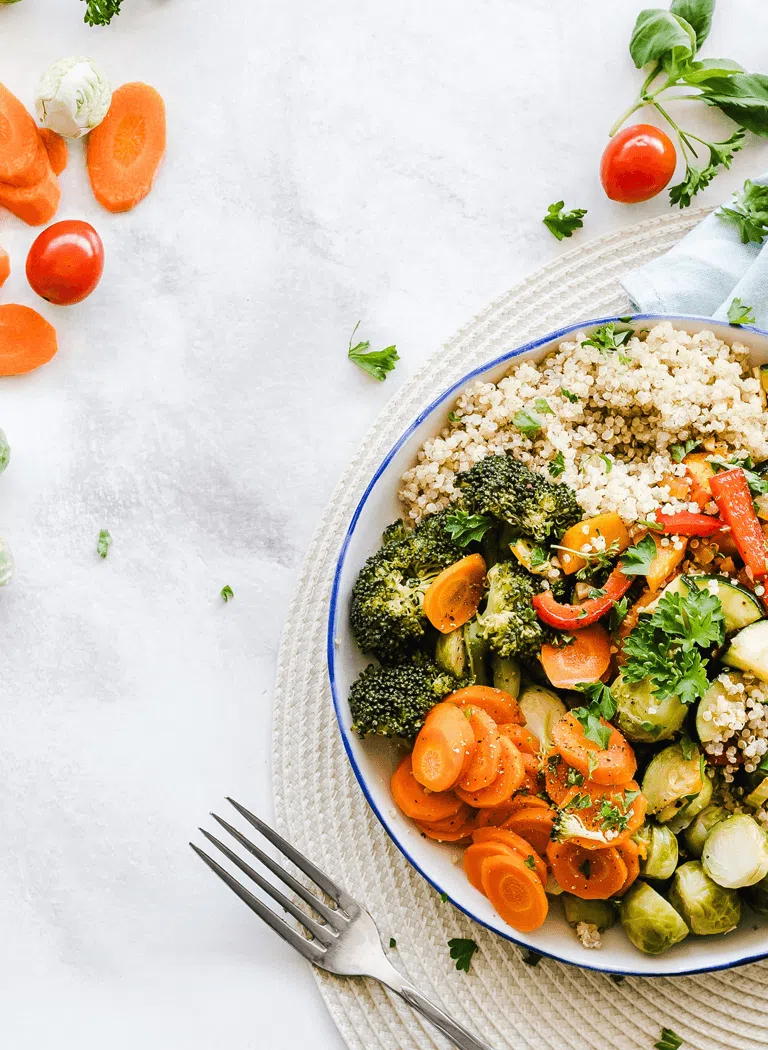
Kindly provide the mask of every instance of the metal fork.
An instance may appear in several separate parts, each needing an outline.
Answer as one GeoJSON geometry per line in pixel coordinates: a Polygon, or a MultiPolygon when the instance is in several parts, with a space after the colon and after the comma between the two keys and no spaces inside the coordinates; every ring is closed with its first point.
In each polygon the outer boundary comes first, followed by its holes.
{"type": "Polygon", "coordinates": [[[311,908],[320,921],[308,914],[216,837],[201,828],[202,834],[230,861],[307,930],[312,939],[305,937],[244,886],[215,860],[193,843],[191,848],[253,911],[302,956],[316,966],[337,975],[373,977],[392,990],[423,1015],[461,1050],[492,1050],[488,1044],[474,1036],[418,991],[392,966],[385,954],[377,928],[369,912],[314,864],[258,817],[232,799],[226,799],[243,818],[311,880],[335,905],[329,906],[294,877],[279,863],[215,813],[210,814],[228,834],[311,908]]]}

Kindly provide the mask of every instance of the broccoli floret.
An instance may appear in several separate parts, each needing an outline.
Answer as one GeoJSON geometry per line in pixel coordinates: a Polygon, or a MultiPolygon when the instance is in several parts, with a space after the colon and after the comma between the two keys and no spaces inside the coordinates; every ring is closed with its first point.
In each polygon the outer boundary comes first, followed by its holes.
{"type": "Polygon", "coordinates": [[[492,651],[503,657],[531,658],[537,656],[546,637],[531,601],[537,590],[527,573],[513,562],[500,562],[488,571],[489,592],[485,609],[477,618],[479,635],[488,640],[492,651]]]}
{"type": "Polygon", "coordinates": [[[416,736],[431,708],[464,683],[448,673],[440,670],[430,659],[417,659],[394,666],[378,667],[371,664],[360,675],[352,686],[349,699],[354,729],[360,737],[375,735],[412,739],[416,736]]]}
{"type": "Polygon", "coordinates": [[[403,539],[407,536],[408,530],[403,519],[398,519],[386,527],[382,535],[382,543],[383,545],[403,539]]]}
{"type": "Polygon", "coordinates": [[[464,551],[453,543],[443,526],[443,513],[424,519],[418,526],[402,535],[390,525],[387,532],[392,538],[365,563],[353,588],[350,613],[351,626],[359,647],[363,652],[375,654],[383,663],[395,662],[422,642],[428,624],[423,611],[424,594],[435,577],[440,571],[464,556],[464,551]]]}
{"type": "Polygon", "coordinates": [[[574,491],[565,484],[552,482],[505,453],[486,457],[469,470],[458,475],[456,482],[469,509],[475,513],[491,515],[509,524],[515,529],[539,543],[560,539],[567,528],[584,517],[584,513],[577,500],[574,491]]]}
{"type": "Polygon", "coordinates": [[[555,598],[559,601],[566,601],[569,590],[569,581],[561,571],[556,576],[546,577],[531,572],[514,557],[509,562],[509,571],[519,576],[528,582],[532,588],[535,595],[545,589],[551,590],[555,598]]]}

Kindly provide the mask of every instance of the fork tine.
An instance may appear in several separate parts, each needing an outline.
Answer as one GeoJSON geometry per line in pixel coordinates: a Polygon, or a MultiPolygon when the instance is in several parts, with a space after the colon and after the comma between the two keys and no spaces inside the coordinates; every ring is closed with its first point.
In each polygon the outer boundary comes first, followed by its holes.
{"type": "Polygon", "coordinates": [[[323,951],[315,943],[306,939],[299,934],[265,904],[244,887],[217,862],[194,844],[190,842],[191,847],[204,863],[228,885],[249,908],[253,911],[283,939],[304,957],[313,963],[321,962],[323,951]]]}
{"type": "Polygon", "coordinates": [[[255,815],[227,795],[227,801],[255,828],[275,846],[321,889],[333,899],[338,905],[346,910],[350,907],[358,907],[357,902],[327,875],[286,840],[255,815]]]}
{"type": "Polygon", "coordinates": [[[341,924],[346,924],[346,918],[341,912],[331,909],[271,857],[251,842],[235,828],[215,813],[211,813],[212,817],[227,831],[248,851],[254,856],[269,870],[281,880],[332,927],[337,927],[341,924]]]}
{"type": "Polygon", "coordinates": [[[324,944],[329,944],[335,940],[335,931],[317,922],[295,904],[276,887],[244,861],[225,844],[201,827],[200,832],[245,874],[300,923],[316,938],[324,944]]]}

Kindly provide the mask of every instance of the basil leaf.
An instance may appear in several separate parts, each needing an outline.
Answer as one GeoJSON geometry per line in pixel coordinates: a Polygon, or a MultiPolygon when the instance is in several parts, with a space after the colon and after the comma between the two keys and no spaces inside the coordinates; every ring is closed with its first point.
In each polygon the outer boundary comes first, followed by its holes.
{"type": "Polygon", "coordinates": [[[762,136],[768,137],[768,76],[761,74],[736,73],[732,76],[703,81],[700,85],[702,92],[702,100],[709,105],[718,107],[725,115],[748,130],[762,136]]]}
{"type": "Polygon", "coordinates": [[[656,61],[678,49],[678,55],[683,51],[687,52],[688,57],[692,57],[695,49],[695,33],[684,19],[680,19],[670,12],[659,9],[647,9],[640,12],[635,25],[629,47],[631,56],[637,68],[641,68],[651,62],[656,61]]]}
{"type": "Polygon", "coordinates": [[[690,64],[681,74],[686,83],[697,86],[704,81],[713,80],[730,77],[737,73],[745,72],[744,68],[737,63],[727,59],[705,59],[690,64]]]}
{"type": "Polygon", "coordinates": [[[670,7],[670,12],[684,19],[693,29],[695,33],[697,50],[701,47],[710,32],[715,5],[715,0],[672,0],[670,7]]]}
{"type": "Polygon", "coordinates": [[[671,78],[678,79],[687,67],[697,50],[697,44],[695,31],[686,20],[674,15],[688,36],[688,44],[675,47],[662,57],[662,67],[671,78]]]}

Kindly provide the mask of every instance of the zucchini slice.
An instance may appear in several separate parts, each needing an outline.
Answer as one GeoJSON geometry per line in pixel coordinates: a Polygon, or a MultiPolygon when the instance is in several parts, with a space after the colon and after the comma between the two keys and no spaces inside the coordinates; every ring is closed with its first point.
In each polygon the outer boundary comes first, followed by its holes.
{"type": "Polygon", "coordinates": [[[768,682],[768,620],[760,620],[745,627],[732,638],[730,645],[721,658],[723,663],[732,667],[751,672],[764,682],[768,682]]]}

